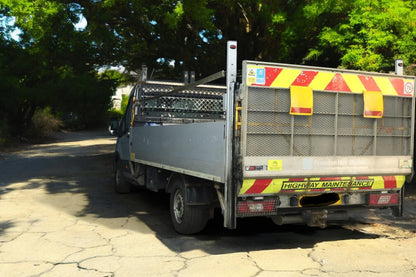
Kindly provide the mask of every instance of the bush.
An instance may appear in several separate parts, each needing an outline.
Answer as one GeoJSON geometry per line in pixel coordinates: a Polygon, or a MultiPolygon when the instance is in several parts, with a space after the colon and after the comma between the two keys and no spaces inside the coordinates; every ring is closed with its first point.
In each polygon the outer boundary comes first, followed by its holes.
{"type": "Polygon", "coordinates": [[[123,116],[127,108],[129,97],[129,95],[122,95],[121,108],[120,110],[122,114],[123,116]]]}
{"type": "Polygon", "coordinates": [[[50,136],[54,132],[59,130],[63,126],[62,121],[53,116],[50,108],[40,109],[38,108],[35,112],[32,118],[31,126],[29,130],[29,136],[36,138],[44,138],[50,136]]]}
{"type": "Polygon", "coordinates": [[[112,119],[116,119],[120,120],[123,116],[123,114],[122,110],[121,110],[112,109],[107,112],[107,121],[112,119]]]}
{"type": "Polygon", "coordinates": [[[404,69],[404,74],[406,75],[415,76],[416,74],[416,64],[411,64],[407,66],[404,69]]]}

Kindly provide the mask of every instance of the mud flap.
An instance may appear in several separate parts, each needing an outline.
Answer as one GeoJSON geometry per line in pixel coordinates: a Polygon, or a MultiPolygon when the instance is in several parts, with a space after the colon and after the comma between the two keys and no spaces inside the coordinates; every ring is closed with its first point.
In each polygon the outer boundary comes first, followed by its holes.
{"type": "Polygon", "coordinates": [[[392,207],[392,212],[393,216],[398,217],[402,217],[403,215],[403,210],[405,194],[405,185],[401,188],[399,200],[399,205],[394,207],[392,207]]]}

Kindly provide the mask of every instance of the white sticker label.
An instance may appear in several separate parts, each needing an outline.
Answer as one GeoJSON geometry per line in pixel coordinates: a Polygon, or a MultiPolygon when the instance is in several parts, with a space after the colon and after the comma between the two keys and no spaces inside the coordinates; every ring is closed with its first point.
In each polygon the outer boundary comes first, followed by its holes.
{"type": "Polygon", "coordinates": [[[248,66],[247,69],[247,83],[250,85],[254,84],[257,85],[265,85],[266,81],[266,77],[265,75],[266,71],[264,67],[254,66],[248,66]]]}
{"type": "Polygon", "coordinates": [[[414,86],[412,82],[405,82],[404,85],[404,94],[407,95],[413,95],[414,90],[414,86]]]}

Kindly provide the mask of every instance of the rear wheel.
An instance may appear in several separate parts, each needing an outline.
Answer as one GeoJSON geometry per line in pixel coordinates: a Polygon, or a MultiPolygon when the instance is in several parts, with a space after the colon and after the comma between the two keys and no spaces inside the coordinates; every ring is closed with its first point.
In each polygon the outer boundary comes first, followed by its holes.
{"type": "Polygon", "coordinates": [[[117,161],[115,167],[114,180],[115,188],[116,192],[121,193],[129,193],[131,190],[131,185],[126,179],[123,174],[122,169],[121,162],[119,161],[117,161]]]}
{"type": "Polygon", "coordinates": [[[170,209],[171,217],[173,224],[174,228],[178,233],[185,234],[193,234],[202,231],[205,227],[209,218],[209,210],[208,206],[204,205],[186,205],[186,198],[185,185],[182,180],[177,180],[174,184],[173,189],[170,196],[170,209]]]}

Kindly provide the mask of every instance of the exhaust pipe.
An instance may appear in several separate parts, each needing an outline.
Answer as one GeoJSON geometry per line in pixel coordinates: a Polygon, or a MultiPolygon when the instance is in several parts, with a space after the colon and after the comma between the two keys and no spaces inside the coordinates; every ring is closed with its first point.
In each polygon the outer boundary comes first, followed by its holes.
{"type": "Polygon", "coordinates": [[[320,210],[318,211],[306,211],[302,214],[280,215],[275,216],[271,217],[274,224],[281,226],[287,224],[306,224],[311,227],[318,227],[325,228],[328,221],[343,221],[348,220],[349,217],[347,211],[338,211],[330,213],[326,210],[320,210]]]}
{"type": "Polygon", "coordinates": [[[297,215],[283,215],[273,216],[272,219],[273,223],[280,226],[282,225],[289,224],[297,224],[306,223],[304,217],[300,214],[297,215]]]}

